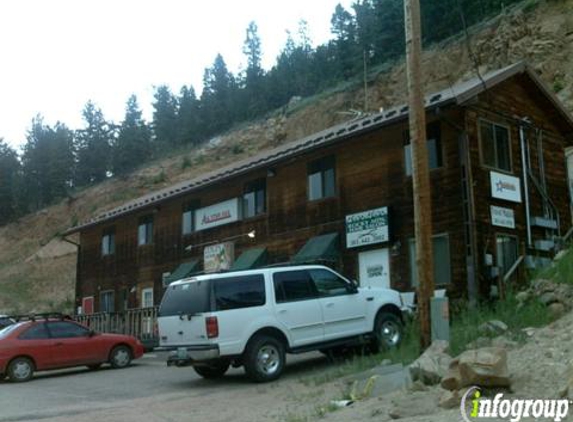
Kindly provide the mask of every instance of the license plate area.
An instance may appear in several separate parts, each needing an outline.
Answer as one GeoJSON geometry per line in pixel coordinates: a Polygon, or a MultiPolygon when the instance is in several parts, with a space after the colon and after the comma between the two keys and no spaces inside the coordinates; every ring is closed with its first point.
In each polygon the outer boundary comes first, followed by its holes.
{"type": "Polygon", "coordinates": [[[177,357],[180,359],[187,359],[188,357],[188,353],[187,348],[183,347],[179,347],[177,350],[177,357]]]}

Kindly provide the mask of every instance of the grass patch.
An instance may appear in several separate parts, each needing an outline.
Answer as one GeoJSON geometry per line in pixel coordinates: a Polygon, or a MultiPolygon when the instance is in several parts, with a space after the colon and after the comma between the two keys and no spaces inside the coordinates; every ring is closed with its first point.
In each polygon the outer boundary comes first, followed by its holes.
{"type": "Polygon", "coordinates": [[[555,261],[549,266],[536,273],[534,278],[538,278],[549,279],[557,283],[569,284],[573,284],[573,248],[569,248],[565,253],[563,257],[557,261],[555,261]]]}
{"type": "Polygon", "coordinates": [[[450,353],[455,356],[467,349],[468,344],[480,337],[479,326],[484,323],[491,320],[502,320],[508,327],[508,337],[513,340],[522,341],[525,339],[521,329],[528,327],[540,327],[548,324],[551,320],[546,307],[538,301],[534,299],[520,305],[512,292],[508,292],[506,298],[491,304],[481,305],[473,309],[466,308],[461,310],[452,318],[451,331],[450,353]]]}

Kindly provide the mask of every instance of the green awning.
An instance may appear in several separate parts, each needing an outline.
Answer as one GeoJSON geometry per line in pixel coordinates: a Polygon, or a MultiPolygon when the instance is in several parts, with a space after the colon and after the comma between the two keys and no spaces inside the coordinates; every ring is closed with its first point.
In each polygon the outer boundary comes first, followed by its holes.
{"type": "Polygon", "coordinates": [[[268,254],[266,248],[253,248],[243,252],[231,267],[232,271],[253,269],[261,267],[267,265],[268,254]]]}
{"type": "Polygon", "coordinates": [[[190,276],[198,272],[199,272],[199,260],[194,260],[187,262],[180,265],[167,277],[163,281],[163,285],[166,286],[176,281],[190,276]]]}
{"type": "Polygon", "coordinates": [[[310,263],[320,261],[337,261],[339,256],[338,243],[338,233],[330,233],[311,238],[307,242],[292,259],[291,262],[298,264],[310,263]]]}

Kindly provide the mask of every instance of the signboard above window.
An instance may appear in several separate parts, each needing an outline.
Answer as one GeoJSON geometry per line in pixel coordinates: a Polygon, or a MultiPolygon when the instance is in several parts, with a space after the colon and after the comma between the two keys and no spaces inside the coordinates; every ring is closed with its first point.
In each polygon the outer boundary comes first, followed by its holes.
{"type": "Polygon", "coordinates": [[[389,241],[389,232],[388,207],[379,208],[346,216],[346,238],[347,248],[351,248],[380,243],[389,241]]]}
{"type": "Polygon", "coordinates": [[[240,202],[238,198],[234,198],[229,200],[212,205],[195,211],[195,230],[198,231],[207,229],[234,222],[240,220],[240,202]]]}
{"type": "Polygon", "coordinates": [[[499,173],[491,171],[490,173],[491,189],[491,197],[518,203],[522,203],[520,180],[519,178],[499,173]]]}

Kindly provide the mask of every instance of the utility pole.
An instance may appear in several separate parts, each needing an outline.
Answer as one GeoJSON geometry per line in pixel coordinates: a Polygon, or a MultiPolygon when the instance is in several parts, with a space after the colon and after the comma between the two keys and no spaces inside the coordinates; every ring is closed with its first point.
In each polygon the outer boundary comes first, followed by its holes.
{"type": "Polygon", "coordinates": [[[405,16],[407,71],[409,98],[409,119],[412,161],[412,171],[415,229],[417,278],[419,286],[418,291],[418,305],[421,333],[421,344],[423,349],[427,348],[431,342],[430,301],[434,291],[433,265],[432,224],[432,211],[428,160],[424,94],[421,75],[421,25],[419,0],[404,0],[405,16]]]}

